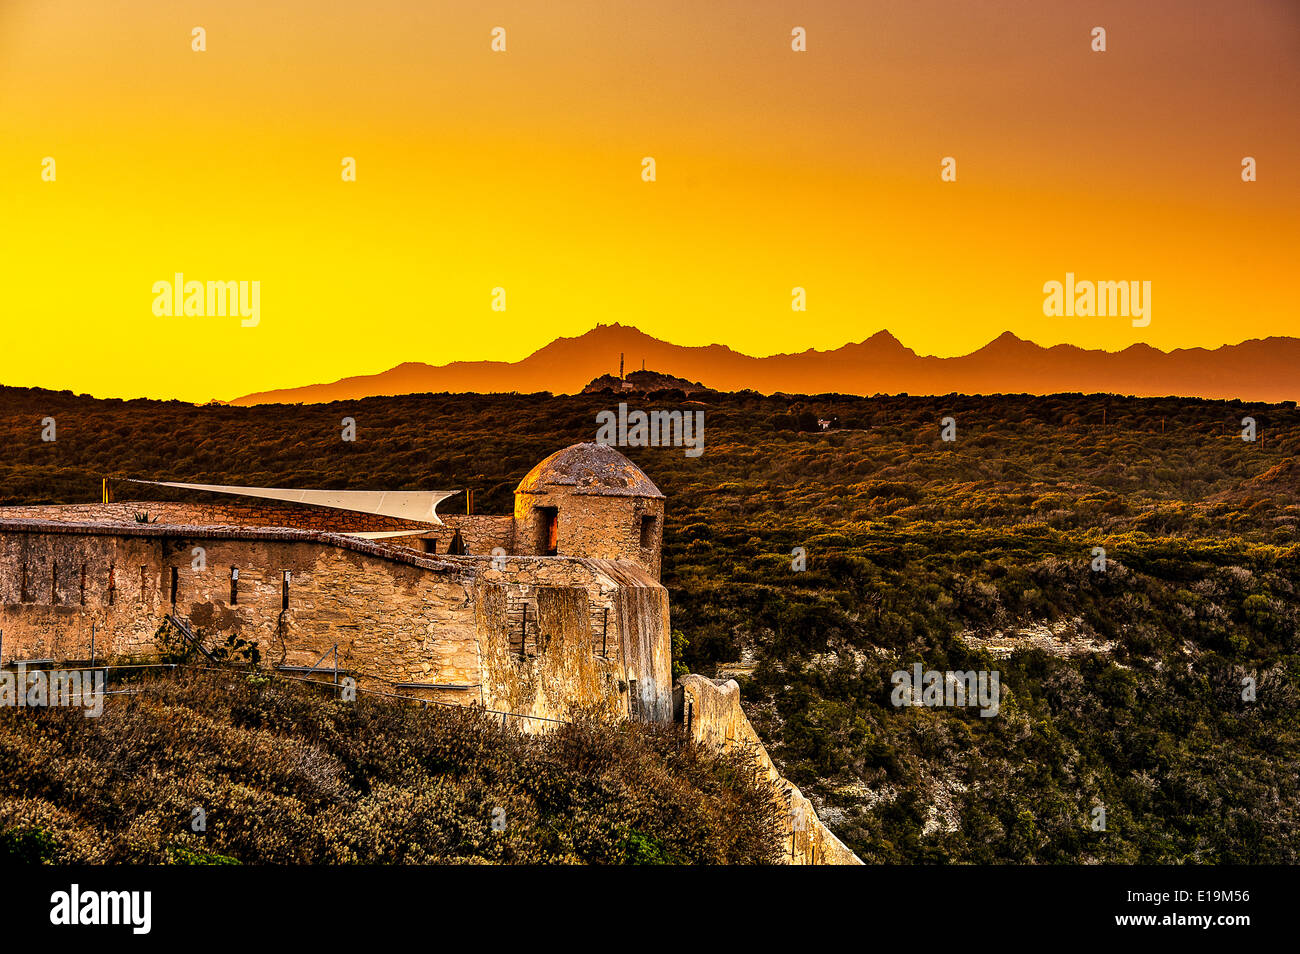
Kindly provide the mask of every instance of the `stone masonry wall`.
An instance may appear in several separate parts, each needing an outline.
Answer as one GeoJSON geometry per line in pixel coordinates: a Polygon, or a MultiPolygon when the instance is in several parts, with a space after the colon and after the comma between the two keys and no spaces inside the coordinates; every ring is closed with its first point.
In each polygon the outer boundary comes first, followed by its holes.
{"type": "Polygon", "coordinates": [[[640,562],[656,580],[660,575],[660,557],[663,527],[664,500],[655,498],[574,494],[566,487],[548,486],[545,493],[521,493],[516,495],[515,516],[515,550],[523,555],[541,553],[541,522],[538,508],[553,507],[557,509],[557,552],[561,555],[603,559],[622,559],[640,562]],[[652,520],[649,546],[642,546],[642,518],[652,520]]]}
{"type": "Polygon", "coordinates": [[[174,612],[200,630],[209,649],[231,635],[257,641],[267,665],[313,666],[337,642],[340,666],[353,672],[361,686],[388,690],[396,681],[459,687],[430,690],[422,696],[459,702],[480,700],[477,636],[469,597],[473,573],[462,567],[430,568],[304,539],[213,537],[211,529],[194,528],[194,533],[140,535],[60,532],[0,533],[0,628],[4,630],[3,660],[30,658],[87,659],[93,623],[97,658],[129,659],[156,655],[155,633],[165,614],[174,612]],[[233,602],[231,591],[231,568],[240,570],[233,602]],[[285,571],[289,572],[288,609],[283,609],[285,571]],[[195,547],[204,553],[200,569],[196,569],[195,547]],[[174,568],[176,599],[171,601],[174,568]]]}
{"type": "Polygon", "coordinates": [[[439,514],[444,526],[426,529],[421,535],[422,540],[436,541],[436,551],[425,549],[440,554],[447,554],[455,534],[458,530],[469,555],[490,555],[496,547],[508,553],[514,553],[514,520],[512,516],[448,514],[439,514]]]}
{"type": "Polygon", "coordinates": [[[300,530],[71,524],[0,520],[0,628],[4,634],[1,662],[42,658],[88,660],[93,626],[97,659],[118,661],[156,657],[155,633],[169,611],[192,623],[210,649],[234,635],[257,642],[267,666],[331,666],[336,643],[340,665],[360,686],[446,703],[482,703],[493,709],[564,720],[587,706],[616,715],[671,719],[671,699],[661,699],[671,678],[668,644],[649,652],[626,650],[621,636],[628,631],[666,634],[666,591],[634,565],[559,558],[428,557],[406,547],[300,530]],[[643,591],[651,610],[645,621],[636,618],[638,602],[618,598],[625,589],[643,591]],[[516,620],[525,622],[524,644],[518,645],[516,620]],[[240,570],[234,599],[231,593],[232,567],[240,570]],[[285,571],[289,573],[287,610],[283,609],[285,571]],[[632,685],[639,693],[636,705],[629,701],[632,685]]]}
{"type": "Polygon", "coordinates": [[[699,742],[724,751],[739,747],[752,751],[760,768],[785,794],[779,797],[786,862],[792,864],[863,864],[818,818],[812,805],[795,786],[781,776],[741,708],[739,685],[733,680],[719,682],[697,675],[688,675],[680,679],[680,698],[676,704],[680,719],[688,724],[691,737],[699,742]]]}
{"type": "Polygon", "coordinates": [[[377,515],[277,501],[241,502],[224,500],[217,502],[135,501],[57,505],[10,506],[0,509],[3,519],[33,519],[63,522],[105,522],[137,524],[136,514],[147,514],[149,521],[160,525],[289,527],[293,528],[341,532],[389,531],[409,529],[419,531],[430,529],[430,524],[377,515]]]}
{"type": "Polygon", "coordinates": [[[485,672],[485,701],[489,708],[528,712],[556,719],[570,719],[582,708],[593,708],[611,716],[671,721],[671,647],[669,639],[667,591],[638,566],[627,562],[528,557],[479,560],[476,600],[485,672]],[[520,627],[526,611],[537,624],[520,627]],[[520,636],[524,634],[523,655],[518,652],[520,636]]]}

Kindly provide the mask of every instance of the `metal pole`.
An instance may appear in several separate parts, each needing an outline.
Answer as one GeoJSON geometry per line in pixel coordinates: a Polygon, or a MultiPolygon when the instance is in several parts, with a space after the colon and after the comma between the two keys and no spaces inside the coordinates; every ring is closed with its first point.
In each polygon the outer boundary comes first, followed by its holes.
{"type": "Polygon", "coordinates": [[[94,621],[92,621],[92,631],[90,649],[91,647],[91,666],[94,667],[95,661],[95,645],[96,625],[94,621]]]}

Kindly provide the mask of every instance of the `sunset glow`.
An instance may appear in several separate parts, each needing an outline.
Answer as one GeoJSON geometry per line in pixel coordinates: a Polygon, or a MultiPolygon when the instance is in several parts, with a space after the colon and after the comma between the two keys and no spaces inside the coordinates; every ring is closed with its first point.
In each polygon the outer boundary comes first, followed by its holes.
{"type": "Polygon", "coordinates": [[[199,401],[383,370],[406,361],[516,360],[554,339],[615,320],[682,345],[721,343],[754,355],[836,347],[886,329],[921,354],[965,354],[1008,330],[1035,342],[1117,350],[1140,340],[1167,351],[1298,332],[1291,276],[1300,257],[1300,11],[1285,0],[1183,4],[1172,0],[1068,6],[1035,2],[782,3],[538,4],[314,3],[10,0],[0,8],[0,257],[6,284],[0,382],[117,396],[175,397],[199,401]],[[1151,322],[1043,314],[1043,284],[1066,275],[1151,283],[1151,322]],[[198,280],[261,282],[260,321],[154,315],[152,285],[179,272],[198,280]],[[807,289],[808,313],[791,313],[791,288],[807,289]],[[807,29],[807,53],[791,51],[792,27],[807,29]],[[942,157],[956,157],[957,181],[940,181],[942,157]],[[1092,52],[1089,32],[1106,27],[1108,51],[1092,52]],[[1258,160],[1258,182],[1241,181],[1245,156],[1258,160]],[[341,181],[342,158],[356,158],[357,182],[341,181]],[[492,52],[490,31],[506,28],[507,51],[492,52]],[[641,181],[644,156],[655,157],[657,181],[641,181]],[[206,29],[207,51],[191,50],[193,27],[206,29]],[[507,310],[491,310],[495,287],[506,289],[507,310]],[[43,158],[56,160],[56,181],[42,181],[43,158]]]}

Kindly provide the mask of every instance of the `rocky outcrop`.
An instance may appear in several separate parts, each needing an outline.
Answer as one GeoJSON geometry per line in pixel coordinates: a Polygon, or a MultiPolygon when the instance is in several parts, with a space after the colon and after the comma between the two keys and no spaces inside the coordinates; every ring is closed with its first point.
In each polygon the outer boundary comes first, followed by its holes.
{"type": "Polygon", "coordinates": [[[609,374],[602,375],[594,379],[582,389],[582,394],[601,393],[607,391],[635,394],[646,394],[658,391],[679,390],[688,395],[700,393],[716,393],[702,384],[669,374],[646,370],[632,371],[624,378],[620,379],[617,375],[609,374]]]}

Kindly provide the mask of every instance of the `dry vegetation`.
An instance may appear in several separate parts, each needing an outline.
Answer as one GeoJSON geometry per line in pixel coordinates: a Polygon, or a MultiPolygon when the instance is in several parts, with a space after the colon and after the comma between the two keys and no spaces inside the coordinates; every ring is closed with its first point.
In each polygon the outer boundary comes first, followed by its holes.
{"type": "Polygon", "coordinates": [[[722,757],[685,740],[676,728],[582,720],[544,736],[522,735],[476,709],[432,707],[365,697],[343,703],[321,688],[236,669],[227,674],[183,671],[134,683],[139,694],[111,696],[100,718],[86,718],[79,709],[0,710],[0,858],[28,861],[111,863],[768,863],[778,849],[771,793],[755,785],[755,774],[740,757],[722,757]],[[194,832],[195,808],[202,808],[205,831],[194,832]]]}
{"type": "MultiPolygon", "coordinates": [[[[813,798],[834,830],[867,861],[1110,861],[1295,862],[1300,859],[1300,658],[1296,636],[1300,603],[1300,416],[1292,405],[1082,395],[975,397],[772,397],[738,394],[707,397],[705,453],[689,459],[678,449],[627,450],[668,495],[665,563],[680,665],[707,674],[744,658],[754,667],[742,683],[748,711],[784,773],[813,798]],[[1007,698],[997,719],[957,710],[893,708],[889,673],[918,661],[932,669],[1000,669],[1007,698]],[[984,636],[1045,626],[1112,649],[1063,658],[1030,644],[995,662],[982,645],[984,636]],[[956,418],[958,442],[939,441],[939,419],[956,418]],[[1261,440],[1240,441],[1241,418],[1254,416],[1261,440]],[[1098,545],[1113,562],[1105,575],[1088,567],[1098,545]],[[1089,828],[1096,805],[1107,807],[1107,832],[1089,828]],[[838,419],[840,431],[811,433],[817,417],[838,419]],[[807,572],[790,570],[794,547],[807,550],[807,572]],[[1257,702],[1240,698],[1246,676],[1257,681],[1257,702]]],[[[5,502],[95,500],[101,473],[189,480],[355,488],[477,487],[481,512],[508,512],[513,485],[535,462],[564,444],[593,437],[596,412],[618,403],[618,397],[426,395],[302,407],[197,408],[175,403],[94,401],[69,394],[7,390],[0,397],[7,452],[0,473],[5,502]],[[39,421],[49,414],[59,422],[58,444],[41,443],[39,421]],[[338,440],[343,416],[357,419],[358,442],[338,440]]],[[[641,406],[674,405],[681,396],[665,393],[641,406]]]]}

